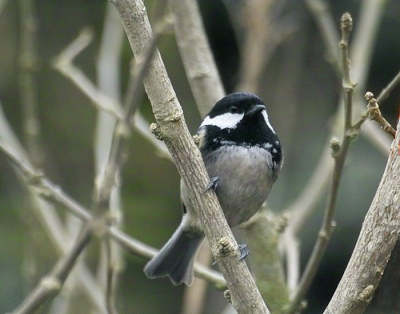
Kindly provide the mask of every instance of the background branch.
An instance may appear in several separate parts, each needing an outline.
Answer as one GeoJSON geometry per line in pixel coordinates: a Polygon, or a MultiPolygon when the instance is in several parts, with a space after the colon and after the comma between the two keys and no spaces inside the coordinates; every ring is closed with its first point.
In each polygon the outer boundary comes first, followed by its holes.
{"type": "MultiPolygon", "coordinates": [[[[0,148],[10,161],[16,167],[20,170],[27,183],[36,189],[35,194],[49,201],[62,206],[73,215],[85,222],[88,222],[93,219],[89,211],[65,194],[60,188],[55,185],[42,174],[36,172],[10,149],[7,145],[0,143],[0,148]]],[[[114,227],[104,226],[107,233],[121,246],[130,253],[146,259],[151,259],[157,252],[157,250],[133,238],[114,227]]],[[[220,274],[201,265],[195,264],[195,275],[210,282],[218,289],[223,289],[227,285],[220,274]]],[[[79,273],[79,277],[88,278],[85,274],[79,273]]],[[[86,279],[87,283],[94,280],[86,279]]]]}
{"type": "Polygon", "coordinates": [[[197,2],[193,0],[184,0],[182,1],[174,0],[169,1],[171,10],[174,16],[174,31],[176,39],[185,68],[186,75],[189,81],[190,86],[198,108],[200,112],[201,117],[205,117],[217,101],[225,96],[225,92],[205,33],[197,2]]]}
{"type": "MultiPolygon", "coordinates": [[[[120,81],[121,73],[120,69],[122,45],[124,42],[124,33],[118,15],[112,5],[108,3],[106,9],[105,19],[97,63],[97,74],[98,88],[106,95],[113,99],[120,101],[120,81]]],[[[99,260],[97,272],[97,276],[100,284],[105,292],[108,312],[116,312],[115,305],[116,290],[118,277],[124,267],[124,261],[121,248],[115,242],[104,240],[99,253],[99,260]]],[[[113,115],[108,113],[103,110],[98,110],[95,133],[94,152],[96,177],[105,176],[104,172],[110,152],[113,136],[113,131],[116,125],[118,119],[113,115]]],[[[110,216],[114,217],[113,222],[114,226],[122,227],[124,215],[122,210],[121,185],[117,182],[121,182],[121,176],[118,170],[116,174],[116,183],[112,188],[110,196],[110,216]]],[[[114,109],[119,110],[119,105],[114,109]]]]}
{"type": "Polygon", "coordinates": [[[341,25],[342,37],[340,43],[343,77],[344,103],[344,135],[341,145],[335,138],[331,142],[332,157],[334,158],[334,164],[332,180],[329,192],[327,203],[321,228],[310,258],[305,269],[294,297],[287,313],[293,313],[297,311],[300,304],[308,290],[314,278],[323,256],[332,233],[336,225],[333,218],[336,207],[344,163],[346,159],[350,143],[354,139],[352,121],[352,96],[355,85],[350,79],[350,61],[348,55],[348,50],[349,38],[353,25],[352,18],[349,13],[344,13],[341,18],[341,25]]]}

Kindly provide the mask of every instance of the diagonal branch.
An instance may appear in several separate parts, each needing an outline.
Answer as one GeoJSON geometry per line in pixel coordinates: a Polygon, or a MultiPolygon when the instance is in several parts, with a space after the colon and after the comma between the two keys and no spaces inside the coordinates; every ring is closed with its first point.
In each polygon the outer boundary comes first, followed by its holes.
{"type": "MultiPolygon", "coordinates": [[[[206,236],[210,244],[215,258],[221,271],[226,279],[233,305],[239,313],[269,313],[254,282],[244,261],[238,261],[239,251],[237,244],[230,230],[216,197],[215,193],[202,193],[210,180],[207,173],[199,151],[192,139],[185,123],[181,107],[177,99],[163,63],[160,54],[156,52],[144,81],[146,91],[152,105],[153,111],[157,124],[153,126],[159,138],[163,138],[172,156],[179,173],[187,186],[196,212],[203,227],[206,236]]],[[[133,52],[136,58],[140,58],[148,47],[152,32],[144,5],[142,1],[112,0],[120,16],[133,52]]]]}
{"type": "MultiPolygon", "coordinates": [[[[29,184],[36,189],[36,193],[46,200],[64,207],[67,211],[85,222],[92,220],[92,216],[89,211],[72,199],[53,183],[42,174],[35,171],[25,162],[14,153],[12,149],[0,142],[0,148],[12,164],[20,170],[29,184]]],[[[106,226],[105,230],[116,242],[130,253],[146,259],[152,258],[158,251],[145,244],[127,235],[115,227],[110,227],[106,226]]],[[[225,282],[218,273],[200,265],[195,265],[195,273],[197,277],[204,279],[215,285],[219,290],[226,286],[225,282]]]]}
{"type": "Polygon", "coordinates": [[[122,152],[130,127],[130,121],[133,115],[141,93],[141,82],[145,74],[156,47],[156,45],[161,33],[160,31],[153,36],[148,48],[144,53],[142,62],[138,63],[135,80],[131,90],[133,94],[131,102],[127,103],[123,119],[119,119],[115,128],[110,154],[104,173],[104,177],[101,173],[100,178],[96,180],[96,184],[93,208],[94,214],[92,219],[86,223],[80,236],[70,251],[60,258],[46,279],[39,283],[16,310],[17,314],[28,313],[37,309],[46,301],[60,291],[66,279],[70,273],[77,259],[89,243],[94,233],[100,236],[108,235],[105,231],[105,226],[111,223],[111,216],[107,215],[110,205],[111,192],[112,188],[115,184],[115,179],[117,172],[122,164],[122,152]]]}
{"type": "MultiPolygon", "coordinates": [[[[398,150],[400,143],[400,132],[397,132],[396,137],[392,144],[391,149],[386,168],[377,191],[363,223],[359,237],[349,262],[342,278],[335,292],[324,313],[328,314],[339,313],[363,313],[367,306],[370,302],[378,286],[383,273],[390,258],[391,253],[395,245],[399,240],[400,221],[398,218],[400,215],[400,203],[399,199],[400,191],[399,187],[400,177],[400,155],[398,150]]],[[[396,126],[399,128],[400,124],[396,126]]]]}

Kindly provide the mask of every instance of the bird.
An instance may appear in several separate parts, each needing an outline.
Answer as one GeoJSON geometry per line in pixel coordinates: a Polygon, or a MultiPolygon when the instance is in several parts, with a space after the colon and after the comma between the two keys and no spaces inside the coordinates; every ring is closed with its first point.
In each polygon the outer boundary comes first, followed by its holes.
{"type": "MultiPolygon", "coordinates": [[[[276,180],[283,164],[283,152],[280,141],[269,121],[265,105],[260,97],[248,92],[236,92],[227,95],[217,102],[203,121],[198,129],[199,147],[210,181],[206,189],[213,189],[216,194],[230,228],[234,227],[249,220],[261,207],[266,200],[272,186],[276,180]]],[[[144,269],[145,275],[149,278],[169,277],[174,285],[184,284],[190,286],[193,281],[193,265],[199,248],[205,236],[202,227],[189,198],[189,192],[182,179],[180,185],[183,215],[180,225],[160,251],[147,263],[144,269]]]]}

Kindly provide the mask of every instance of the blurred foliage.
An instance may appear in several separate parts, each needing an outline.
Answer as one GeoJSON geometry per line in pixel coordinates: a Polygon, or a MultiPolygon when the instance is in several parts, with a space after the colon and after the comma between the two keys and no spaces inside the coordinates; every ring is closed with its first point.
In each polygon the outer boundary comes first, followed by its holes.
{"type": "MultiPolygon", "coordinates": [[[[59,1],[37,0],[39,60],[35,77],[37,81],[42,140],[45,151],[45,172],[48,177],[83,205],[90,206],[93,186],[93,141],[96,112],[88,99],[71,83],[51,67],[51,60],[72,41],[83,27],[90,26],[95,30],[95,40],[74,62],[95,82],[95,67],[105,10],[106,1],[59,1]]],[[[331,121],[340,93],[340,83],[325,57],[325,49],[314,20],[302,1],[287,0],[282,14],[292,14],[297,26],[296,32],[277,47],[265,70],[260,96],[266,101],[270,118],[283,143],[285,152],[285,167],[270,196],[269,203],[274,210],[281,210],[294,199],[308,180],[326,142],[331,121]]],[[[35,216],[24,191],[4,156],[0,156],[0,313],[12,310],[57,260],[58,254],[35,216]],[[33,256],[35,260],[27,261],[25,256],[33,256]]],[[[138,134],[134,134],[129,143],[129,157],[123,170],[122,192],[125,232],[154,247],[160,247],[172,233],[180,221],[179,177],[173,164],[155,154],[154,148],[138,134]]],[[[384,169],[386,156],[376,150],[370,141],[361,136],[351,149],[343,179],[336,218],[338,225],[310,294],[308,313],[321,312],[332,294],[346,265],[359,231],[363,217],[369,206],[384,169]]],[[[178,313],[181,305],[183,288],[172,286],[168,279],[149,281],[143,273],[144,260],[124,253],[126,264],[119,287],[117,305],[121,313],[178,313]]],[[[0,98],[4,110],[16,133],[22,138],[18,64],[20,24],[18,1],[8,1],[0,16],[0,98]]],[[[209,37],[227,91],[233,91],[238,80],[240,40],[235,38],[234,30],[222,1],[199,1],[209,37]]],[[[399,28],[400,1],[387,1],[387,7],[374,52],[367,88],[377,95],[400,69],[399,28]]],[[[173,34],[162,38],[159,48],[184,111],[189,128],[193,134],[201,121],[185,76],[173,34]]],[[[322,199],[317,211],[302,233],[302,266],[306,263],[319,227],[325,203],[322,199]]],[[[356,25],[360,1],[331,1],[331,10],[337,22],[344,11],[351,11],[356,25]]],[[[400,97],[398,88],[382,106],[383,113],[392,124],[397,120],[400,97]]],[[[125,42],[122,60],[123,90],[126,84],[131,53],[129,45],[125,42]]],[[[87,259],[91,265],[96,266],[97,249],[95,244],[88,250],[87,259]]],[[[153,121],[148,100],[144,98],[141,110],[149,122],[153,121]]],[[[151,15],[153,2],[146,1],[151,15]]],[[[224,302],[221,293],[217,291],[220,302],[224,302]]]]}

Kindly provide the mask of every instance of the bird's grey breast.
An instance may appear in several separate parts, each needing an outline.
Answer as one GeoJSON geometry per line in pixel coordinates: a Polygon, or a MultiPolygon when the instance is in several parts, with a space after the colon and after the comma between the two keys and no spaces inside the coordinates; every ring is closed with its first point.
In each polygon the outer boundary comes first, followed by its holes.
{"type": "Polygon", "coordinates": [[[213,151],[203,154],[203,158],[210,177],[219,177],[218,186],[216,192],[220,203],[229,224],[232,227],[248,220],[261,206],[266,199],[277,175],[270,152],[263,148],[258,146],[246,146],[224,145],[213,151]]]}

